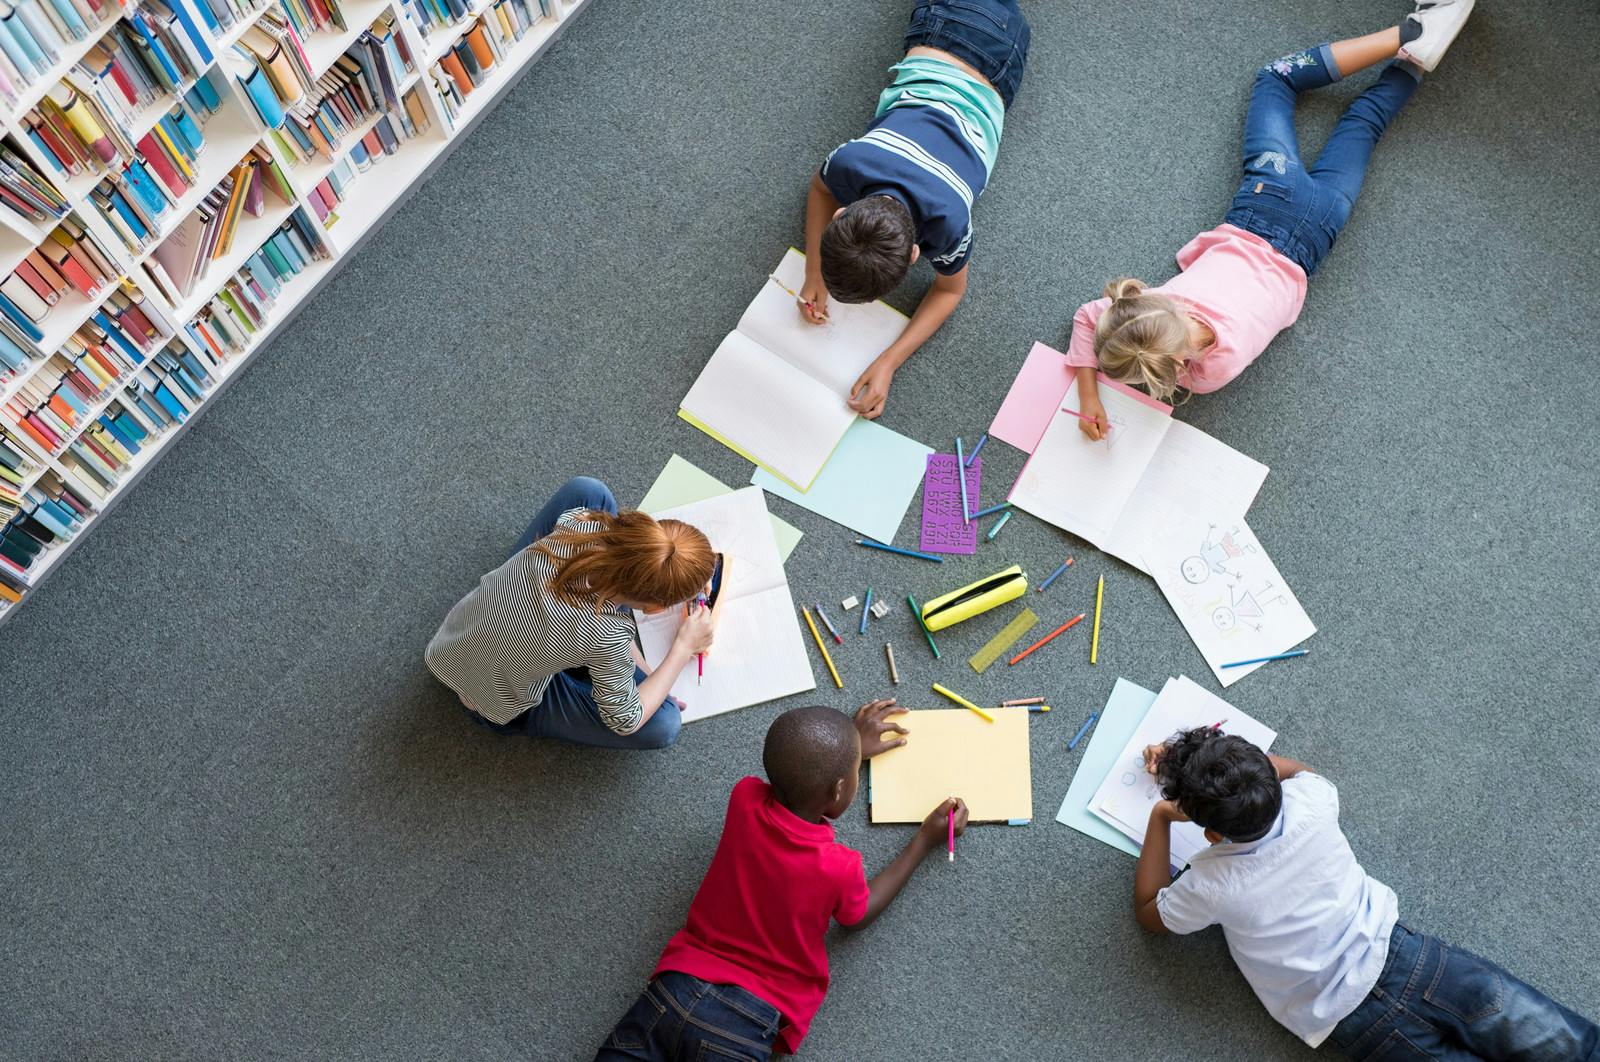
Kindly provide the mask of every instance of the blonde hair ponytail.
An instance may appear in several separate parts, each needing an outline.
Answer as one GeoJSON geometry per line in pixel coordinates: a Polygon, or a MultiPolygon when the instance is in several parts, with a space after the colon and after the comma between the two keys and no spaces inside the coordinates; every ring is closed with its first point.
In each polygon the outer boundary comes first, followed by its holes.
{"type": "Polygon", "coordinates": [[[1113,280],[1104,287],[1104,296],[1113,301],[1096,322],[1094,348],[1101,370],[1114,380],[1142,387],[1156,399],[1168,400],[1178,391],[1178,378],[1192,351],[1187,316],[1171,298],[1148,291],[1144,281],[1126,277],[1113,280]]]}
{"type": "Polygon", "coordinates": [[[712,577],[716,556],[706,536],[698,528],[674,519],[657,520],[642,512],[625,510],[615,515],[591,510],[582,519],[601,524],[601,530],[588,532],[565,527],[530,547],[552,560],[555,570],[548,587],[553,594],[571,604],[596,606],[624,598],[661,608],[689,601],[712,577]]]}

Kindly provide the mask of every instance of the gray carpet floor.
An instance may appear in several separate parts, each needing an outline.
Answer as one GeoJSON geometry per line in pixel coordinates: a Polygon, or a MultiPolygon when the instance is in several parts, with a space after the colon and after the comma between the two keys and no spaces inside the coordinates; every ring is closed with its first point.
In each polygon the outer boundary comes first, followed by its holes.
{"type": "MultiPolygon", "coordinates": [[[[801,225],[805,179],[828,149],[861,130],[899,44],[907,4],[599,1],[15,620],[2,629],[0,1056],[17,1059],[586,1058],[629,1004],[682,915],[715,845],[727,790],[758,763],[773,704],[691,726],[670,752],[623,754],[503,738],[471,726],[421,664],[421,649],[448,607],[505,554],[535,507],[569,474],[594,473],[635,502],[673,451],[738,484],[749,466],[673,417],[677,401],[801,225]]],[[[1311,656],[1246,679],[1229,696],[1281,732],[1278,747],[1336,780],[1349,839],[1368,870],[1395,888],[1407,921],[1492,957],[1578,1010],[1600,1015],[1595,833],[1597,440],[1590,400],[1600,322],[1600,98],[1592,72],[1600,21],[1593,3],[1484,3],[1451,54],[1390,131],[1351,224],[1312,287],[1302,320],[1236,383],[1179,414],[1273,468],[1249,519],[1320,629],[1311,656]]],[[[930,861],[878,925],[830,943],[835,981],[803,1053],[810,1059],[1300,1059],[1310,1053],[1260,1008],[1215,931],[1185,939],[1146,936],[1130,917],[1132,859],[1050,821],[1079,759],[1064,743],[1120,675],[1149,686],[1205,665],[1150,580],[1024,515],[975,558],[938,569],[865,555],[841,528],[773,500],[807,535],[787,567],[797,599],[836,600],[863,589],[925,595],[1017,560],[1039,575],[1070,551],[1078,566],[1037,604],[1047,621],[1082,609],[1103,571],[1109,609],[1097,668],[1078,642],[1041,656],[1025,686],[965,668],[998,619],[949,632],[940,664],[920,652],[904,608],[880,626],[903,644],[903,701],[928,706],[927,683],[943,678],[983,699],[1045,691],[1057,710],[1033,721],[1034,825],[972,830],[955,867],[930,861]]],[[[939,447],[985,428],[1031,341],[1065,342],[1071,312],[1116,274],[1166,279],[1177,247],[1219,221],[1236,180],[1243,109],[1254,67],[1286,51],[1395,23],[1397,2],[1029,4],[1034,51],[991,186],[980,203],[971,293],[955,318],[897,378],[884,423],[939,447]]],[[[848,687],[795,699],[849,708],[888,689],[875,638],[841,650],[848,687]]],[[[906,840],[908,828],[869,826],[859,804],[837,826],[874,870],[906,840]]],[[[1301,137],[1313,149],[1370,73],[1304,100],[1301,137]]],[[[994,443],[985,452],[994,493],[1020,469],[1021,454],[994,443]]],[[[910,307],[930,275],[920,267],[894,301],[910,307]]]]}

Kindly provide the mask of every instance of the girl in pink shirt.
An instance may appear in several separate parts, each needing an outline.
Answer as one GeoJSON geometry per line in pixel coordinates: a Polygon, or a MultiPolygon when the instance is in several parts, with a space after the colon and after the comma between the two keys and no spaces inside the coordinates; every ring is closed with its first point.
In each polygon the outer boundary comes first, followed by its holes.
{"type": "Polygon", "coordinates": [[[1110,282],[1101,299],[1083,305],[1075,314],[1066,360],[1076,368],[1085,435],[1098,440],[1110,429],[1097,390],[1097,371],[1168,401],[1179,389],[1202,394],[1220,389],[1253,362],[1277,334],[1295,322],[1303,304],[1307,283],[1349,217],[1377,141],[1420,83],[1422,71],[1432,71],[1470,13],[1474,0],[1420,0],[1416,11],[1395,28],[1302,51],[1271,62],[1257,73],[1245,125],[1244,176],[1223,224],[1192,239],[1176,256],[1181,273],[1155,289],[1128,277],[1110,282]],[[1343,114],[1317,160],[1307,169],[1300,157],[1293,121],[1297,96],[1384,60],[1397,57],[1343,114]]]}

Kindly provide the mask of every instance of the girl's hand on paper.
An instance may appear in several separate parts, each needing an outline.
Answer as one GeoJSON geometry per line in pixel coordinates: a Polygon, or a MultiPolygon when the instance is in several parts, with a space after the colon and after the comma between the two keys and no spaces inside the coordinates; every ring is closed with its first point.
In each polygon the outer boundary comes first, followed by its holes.
{"type": "Polygon", "coordinates": [[[922,840],[932,848],[942,847],[946,842],[950,828],[951,809],[954,808],[954,834],[958,837],[962,836],[968,824],[968,807],[960,797],[952,797],[943,802],[930,813],[919,828],[922,840]]]}
{"type": "Polygon", "coordinates": [[[800,291],[800,300],[797,305],[803,319],[812,324],[824,324],[828,322],[828,305],[829,293],[819,274],[813,277],[808,270],[805,282],[800,291]]]}
{"type": "Polygon", "coordinates": [[[1087,438],[1097,441],[1105,438],[1110,429],[1109,421],[1106,416],[1104,408],[1097,395],[1085,392],[1079,396],[1080,411],[1086,417],[1092,417],[1093,421],[1078,418],[1079,429],[1087,438]]]}
{"type": "Polygon", "coordinates": [[[885,733],[904,735],[910,732],[889,720],[889,716],[906,713],[906,709],[899,707],[893,698],[870,701],[859,708],[853,718],[861,740],[861,756],[866,760],[880,753],[906,744],[905,737],[884,738],[885,733]]]}
{"type": "Polygon", "coordinates": [[[874,361],[852,386],[849,407],[867,420],[877,419],[882,413],[890,390],[894,369],[880,360],[874,361]]]}
{"type": "Polygon", "coordinates": [[[688,604],[688,614],[680,625],[675,638],[675,646],[691,655],[709,652],[713,644],[716,621],[714,610],[701,606],[694,601],[688,604]]]}
{"type": "Polygon", "coordinates": [[[1143,752],[1145,770],[1152,775],[1156,774],[1159,764],[1166,751],[1167,747],[1165,743],[1147,745],[1143,752]]]}

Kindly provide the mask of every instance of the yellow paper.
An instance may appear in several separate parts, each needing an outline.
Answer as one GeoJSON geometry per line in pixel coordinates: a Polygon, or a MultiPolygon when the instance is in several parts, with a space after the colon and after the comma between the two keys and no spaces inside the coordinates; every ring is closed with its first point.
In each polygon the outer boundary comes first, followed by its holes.
{"type": "Polygon", "coordinates": [[[1029,750],[1029,713],[1025,707],[991,709],[992,723],[965,709],[929,709],[894,717],[894,721],[910,732],[906,745],[880,754],[870,761],[870,820],[875,823],[920,823],[937,806],[952,795],[967,801],[970,822],[1028,820],[1032,818],[1031,765],[1029,750]]]}

